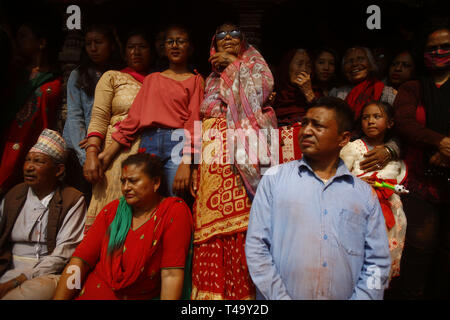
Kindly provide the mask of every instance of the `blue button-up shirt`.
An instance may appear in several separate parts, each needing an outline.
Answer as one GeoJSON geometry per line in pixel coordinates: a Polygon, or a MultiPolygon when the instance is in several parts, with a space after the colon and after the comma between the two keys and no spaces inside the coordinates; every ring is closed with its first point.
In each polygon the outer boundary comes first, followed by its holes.
{"type": "Polygon", "coordinates": [[[324,183],[313,171],[306,161],[302,159],[271,168],[266,172],[259,185],[251,209],[245,249],[250,274],[258,290],[259,298],[274,299],[382,299],[384,290],[387,284],[390,267],[390,255],[384,218],[377,197],[368,184],[350,174],[344,163],[340,160],[335,176],[324,183]]]}

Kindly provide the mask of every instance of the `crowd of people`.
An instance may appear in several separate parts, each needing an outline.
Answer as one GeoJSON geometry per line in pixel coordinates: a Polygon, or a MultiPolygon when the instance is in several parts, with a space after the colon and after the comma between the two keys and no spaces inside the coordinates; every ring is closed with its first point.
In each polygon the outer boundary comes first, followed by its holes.
{"type": "Polygon", "coordinates": [[[0,299],[191,299],[195,300],[294,299],[396,299],[449,298],[450,286],[450,221],[449,217],[450,141],[450,27],[447,20],[426,28],[421,53],[406,45],[392,50],[392,59],[384,71],[368,47],[353,45],[341,53],[332,48],[295,48],[286,53],[279,66],[268,65],[259,49],[247,42],[244,32],[234,22],[224,22],[211,32],[210,75],[200,75],[190,59],[195,53],[190,30],[182,25],[170,25],[153,40],[147,29],[136,27],[120,40],[114,27],[96,23],[85,28],[83,57],[63,87],[49,30],[34,21],[24,22],[13,35],[0,29],[0,39],[5,48],[5,68],[12,76],[1,83],[0,250],[0,299]],[[55,117],[67,91],[67,115],[63,130],[57,130],[55,117]]]}

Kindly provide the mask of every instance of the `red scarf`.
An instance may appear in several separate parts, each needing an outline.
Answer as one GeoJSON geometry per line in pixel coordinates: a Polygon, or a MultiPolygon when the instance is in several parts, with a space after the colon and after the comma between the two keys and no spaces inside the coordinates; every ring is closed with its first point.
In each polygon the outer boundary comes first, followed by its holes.
{"type": "Polygon", "coordinates": [[[355,114],[355,119],[358,119],[362,108],[370,101],[374,100],[379,101],[381,97],[384,87],[384,83],[374,78],[368,78],[355,86],[347,96],[346,101],[351,107],[355,114]]]}
{"type": "Polygon", "coordinates": [[[144,79],[147,75],[148,74],[143,74],[139,73],[133,69],[129,67],[126,68],[119,71],[125,73],[132,75],[131,76],[141,83],[143,83],[144,79]]]}
{"type": "Polygon", "coordinates": [[[160,203],[156,211],[153,236],[146,236],[139,244],[141,247],[142,256],[136,257],[134,267],[125,270],[122,266],[123,250],[118,250],[113,253],[112,257],[108,257],[107,250],[109,241],[109,237],[105,235],[102,245],[102,256],[106,257],[99,263],[103,264],[102,269],[104,270],[105,274],[103,278],[111,288],[117,290],[125,288],[135,283],[142,274],[142,269],[149,265],[149,261],[151,260],[154,253],[159,246],[161,238],[168,223],[167,213],[175,202],[180,202],[181,198],[172,197],[168,197],[160,203]]]}
{"type": "MultiPolygon", "coordinates": [[[[389,231],[395,224],[395,219],[391,207],[390,203],[388,199],[394,192],[393,190],[386,188],[374,188],[377,194],[379,201],[385,220],[386,225],[389,231]]],[[[398,180],[392,179],[379,179],[377,176],[377,172],[375,172],[369,177],[377,182],[382,183],[383,181],[392,185],[396,185],[398,180]]]]}

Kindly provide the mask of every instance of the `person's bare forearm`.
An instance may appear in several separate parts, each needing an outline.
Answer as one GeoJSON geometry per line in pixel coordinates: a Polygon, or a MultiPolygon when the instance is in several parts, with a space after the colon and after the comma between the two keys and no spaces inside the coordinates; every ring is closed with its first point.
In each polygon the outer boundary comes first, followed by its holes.
{"type": "Polygon", "coordinates": [[[73,299],[80,290],[83,285],[84,281],[89,270],[89,268],[81,259],[74,257],[70,261],[64,270],[61,276],[53,297],[53,300],[69,300],[73,299]]]}
{"type": "Polygon", "coordinates": [[[176,300],[180,299],[183,287],[184,273],[184,269],[178,268],[172,269],[162,269],[161,274],[161,289],[160,300],[176,300]]]}

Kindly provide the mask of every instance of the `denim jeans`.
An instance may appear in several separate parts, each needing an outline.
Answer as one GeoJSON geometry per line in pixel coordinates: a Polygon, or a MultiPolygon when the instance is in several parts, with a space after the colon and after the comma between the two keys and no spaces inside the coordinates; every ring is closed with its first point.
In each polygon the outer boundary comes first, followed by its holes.
{"type": "Polygon", "coordinates": [[[174,196],[172,189],[174,178],[181,160],[185,137],[184,133],[184,129],[149,128],[143,132],[141,136],[140,151],[157,156],[164,162],[164,171],[167,185],[166,194],[170,196],[174,196]]]}

